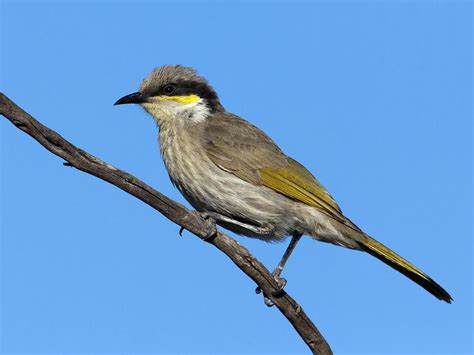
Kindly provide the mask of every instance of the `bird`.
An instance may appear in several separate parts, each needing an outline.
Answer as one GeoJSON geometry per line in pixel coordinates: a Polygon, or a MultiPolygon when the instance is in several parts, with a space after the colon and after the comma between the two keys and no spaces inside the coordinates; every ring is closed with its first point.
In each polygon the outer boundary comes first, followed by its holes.
{"type": "Polygon", "coordinates": [[[249,122],[225,110],[216,92],[206,79],[192,68],[180,65],[163,65],[153,70],[141,83],[138,91],[120,98],[113,105],[138,104],[152,116],[158,127],[158,137],[161,155],[172,183],[200,215],[235,233],[269,242],[280,241],[292,237],[282,258],[272,273],[278,285],[283,288],[287,282],[280,274],[301,237],[305,234],[316,240],[368,253],[412,280],[440,300],[450,303],[453,299],[447,291],[420,269],[363,231],[344,214],[335,200],[319,181],[300,163],[286,154],[267,134],[249,122]]]}

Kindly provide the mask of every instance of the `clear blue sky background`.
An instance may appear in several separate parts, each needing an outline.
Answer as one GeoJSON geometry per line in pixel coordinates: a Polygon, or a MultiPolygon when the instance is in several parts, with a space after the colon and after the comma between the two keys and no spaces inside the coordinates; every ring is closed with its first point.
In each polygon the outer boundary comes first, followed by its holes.
{"type": "MultiPolygon", "coordinates": [[[[441,302],[410,281],[369,255],[304,239],[283,274],[288,280],[287,289],[301,304],[338,353],[472,353],[472,3],[465,1],[376,2],[251,2],[229,3],[199,2],[93,2],[75,3],[3,1],[1,11],[1,89],[31,114],[80,147],[133,174],[176,200],[185,201],[170,183],[158,152],[157,131],[151,119],[138,107],[113,107],[114,100],[136,90],[142,78],[158,65],[176,63],[193,66],[215,86],[225,107],[263,128],[288,153],[313,171],[337,199],[345,213],[365,230],[419,266],[451,292],[455,300],[451,306],[441,302]]],[[[94,353],[231,352],[304,353],[308,349],[276,308],[268,309],[254,292],[255,285],[221,253],[188,233],[178,238],[178,227],[138,200],[104,182],[70,168],[4,119],[0,119],[2,149],[1,338],[3,353],[94,353]]],[[[276,264],[287,244],[269,244],[240,237],[237,238],[271,269],[276,264]]]]}

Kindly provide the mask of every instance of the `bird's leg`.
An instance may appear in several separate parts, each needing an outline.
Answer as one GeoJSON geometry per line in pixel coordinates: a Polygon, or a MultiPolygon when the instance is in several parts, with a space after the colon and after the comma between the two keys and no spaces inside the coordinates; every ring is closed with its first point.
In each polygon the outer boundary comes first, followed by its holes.
{"type": "MultiPolygon", "coordinates": [[[[275,296],[279,294],[284,288],[287,282],[284,278],[280,277],[280,275],[289,258],[301,237],[303,234],[295,232],[293,235],[291,240],[282,258],[275,269],[272,272],[272,274],[279,287],[273,294],[275,296]]],[[[266,305],[270,307],[273,306],[273,302],[264,294],[264,301],[266,305]]],[[[260,287],[256,287],[256,293],[261,293],[260,287]]]]}
{"type": "Polygon", "coordinates": [[[301,233],[297,233],[295,232],[292,237],[292,238],[279,263],[272,273],[276,280],[284,280],[285,285],[287,281],[282,278],[280,278],[280,275],[286,263],[293,251],[296,246],[302,235],[301,233]]]}
{"type": "MultiPolygon", "coordinates": [[[[263,227],[245,223],[220,214],[219,213],[206,211],[204,212],[196,212],[199,216],[213,224],[217,222],[221,222],[235,225],[250,231],[256,234],[262,235],[266,235],[271,233],[272,229],[268,227],[263,227]]],[[[184,230],[181,226],[179,233],[181,237],[184,230]]]]}
{"type": "Polygon", "coordinates": [[[232,224],[248,230],[252,232],[257,234],[264,235],[269,234],[272,230],[271,228],[258,226],[245,223],[231,218],[220,214],[215,212],[198,212],[202,217],[206,219],[211,218],[218,222],[222,222],[232,224]]]}

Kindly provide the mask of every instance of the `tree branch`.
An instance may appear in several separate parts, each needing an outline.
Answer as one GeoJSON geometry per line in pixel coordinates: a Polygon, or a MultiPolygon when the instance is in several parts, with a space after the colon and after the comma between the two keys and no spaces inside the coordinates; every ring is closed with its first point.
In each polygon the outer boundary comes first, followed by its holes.
{"type": "Polygon", "coordinates": [[[232,238],[219,231],[215,232],[214,226],[177,202],[172,200],[133,176],[106,163],[73,145],[58,134],[40,123],[19,107],[6,96],[0,92],[0,113],[20,129],[35,139],[49,151],[67,161],[72,166],[80,170],[95,176],[112,184],[141,200],[175,223],[211,244],[224,253],[248,276],[255,282],[288,320],[314,354],[332,354],[329,345],[299,304],[284,291],[278,293],[278,286],[268,270],[245,248],[232,238]]]}

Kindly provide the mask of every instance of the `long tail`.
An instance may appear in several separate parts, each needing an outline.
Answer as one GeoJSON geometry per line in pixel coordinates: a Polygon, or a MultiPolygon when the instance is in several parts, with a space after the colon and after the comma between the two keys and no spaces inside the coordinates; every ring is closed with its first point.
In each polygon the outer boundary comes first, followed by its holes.
{"type": "Polygon", "coordinates": [[[366,235],[366,238],[360,238],[358,242],[363,250],[374,256],[396,270],[409,278],[429,292],[439,299],[449,303],[453,300],[449,293],[445,290],[437,283],[422,271],[406,260],[376,240],[366,235]]]}

